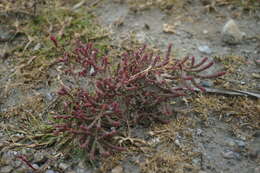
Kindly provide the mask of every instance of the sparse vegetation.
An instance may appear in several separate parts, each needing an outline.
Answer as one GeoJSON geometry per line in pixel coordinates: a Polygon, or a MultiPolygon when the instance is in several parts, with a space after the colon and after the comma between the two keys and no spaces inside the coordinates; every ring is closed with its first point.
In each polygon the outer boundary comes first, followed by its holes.
{"type": "MultiPolygon", "coordinates": [[[[57,164],[61,161],[90,158],[90,160],[101,159],[98,165],[101,171],[108,172],[130,155],[142,154],[143,160],[134,164],[140,166],[141,172],[170,172],[188,170],[196,172],[201,169],[191,163],[193,158],[200,157],[200,153],[194,153],[191,142],[191,134],[186,131],[190,128],[197,127],[197,122],[192,116],[197,114],[206,125],[209,116],[215,116],[224,121],[232,124],[234,134],[237,129],[252,130],[259,129],[259,100],[241,97],[228,97],[203,94],[190,94],[194,87],[204,90],[198,83],[205,78],[213,78],[223,75],[223,73],[206,76],[197,73],[210,67],[212,63],[207,64],[207,58],[199,62],[191,57],[180,60],[176,57],[170,56],[170,47],[164,58],[159,58],[160,52],[150,54],[155,51],[150,48],[140,48],[140,45],[130,39],[127,47],[111,45],[110,33],[98,25],[90,8],[94,8],[93,1],[88,0],[81,4],[81,1],[41,0],[16,1],[2,0],[0,4],[0,26],[6,26],[10,32],[7,39],[0,40],[0,121],[0,130],[4,137],[0,141],[1,156],[0,161],[0,168],[9,164],[7,160],[1,158],[3,153],[14,151],[19,154],[12,161],[23,160],[23,165],[33,167],[33,154],[37,151],[53,151],[54,155],[46,158],[46,162],[38,171],[44,171],[50,167],[57,171],[61,171],[57,164]],[[140,138],[132,133],[136,127],[147,128],[148,123],[153,125],[148,127],[149,135],[145,134],[145,138],[140,138]],[[52,39],[57,41],[57,48],[49,40],[50,36],[56,36],[52,39]],[[176,141],[180,135],[183,137],[180,146],[176,141]],[[76,10],[72,8],[75,4],[79,5],[76,10]],[[109,157],[100,157],[100,155],[106,156],[113,155],[109,157]],[[128,152],[117,153],[123,150],[128,152]],[[31,150],[28,155],[27,150],[31,150]]],[[[230,82],[234,79],[241,80],[247,77],[240,69],[247,63],[247,59],[234,55],[212,58],[223,65],[228,74],[214,81],[214,85],[229,88],[246,88],[253,83],[240,85],[230,82]]],[[[165,10],[173,8],[184,8],[186,1],[173,1],[154,1],[147,6],[147,1],[134,1],[128,2],[134,10],[141,10],[147,7],[158,8],[165,10]]],[[[239,5],[246,11],[255,12],[259,7],[256,1],[224,1],[216,1],[215,5],[220,8],[228,4],[239,5]]]]}

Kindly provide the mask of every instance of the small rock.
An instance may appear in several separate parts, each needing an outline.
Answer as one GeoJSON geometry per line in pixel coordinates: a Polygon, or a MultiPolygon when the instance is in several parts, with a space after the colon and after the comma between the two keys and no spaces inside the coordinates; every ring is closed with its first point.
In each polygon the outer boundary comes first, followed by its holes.
{"type": "Polygon", "coordinates": [[[208,30],[203,30],[203,34],[208,34],[208,30]]]}
{"type": "Polygon", "coordinates": [[[213,82],[211,81],[204,81],[204,80],[199,83],[204,87],[212,87],[213,86],[213,82]]]}
{"type": "Polygon", "coordinates": [[[60,163],[59,166],[60,169],[65,170],[71,166],[69,165],[64,163],[60,163]]]}
{"type": "Polygon", "coordinates": [[[260,74],[256,73],[252,73],[252,77],[257,78],[255,79],[260,79],[260,74]]]}
{"type": "Polygon", "coordinates": [[[160,143],[160,138],[152,138],[149,142],[148,140],[148,144],[154,146],[160,143]]]}
{"type": "Polygon", "coordinates": [[[145,32],[141,32],[143,31],[136,33],[136,40],[137,38],[138,42],[143,43],[147,42],[146,41],[147,36],[146,36],[145,32]]]}
{"type": "Polygon", "coordinates": [[[93,75],[95,73],[95,69],[92,65],[89,72],[90,75],[93,75]]]}
{"type": "Polygon", "coordinates": [[[18,173],[30,173],[31,169],[32,168],[24,167],[20,167],[14,170],[18,173]]]}
{"type": "Polygon", "coordinates": [[[14,155],[14,151],[9,150],[11,151],[4,152],[2,156],[1,160],[3,160],[3,161],[8,163],[9,162],[10,163],[15,156],[14,155]]]}
{"type": "Polygon", "coordinates": [[[15,38],[15,35],[16,31],[14,27],[10,26],[6,26],[2,25],[0,27],[0,42],[3,42],[11,40],[14,36],[15,38]]]}
{"type": "Polygon", "coordinates": [[[13,168],[10,166],[3,166],[5,167],[1,167],[0,170],[1,173],[10,173],[11,172],[13,168]]]}
{"type": "Polygon", "coordinates": [[[80,168],[84,168],[85,166],[84,161],[80,161],[78,164],[79,169],[80,168]]]}
{"type": "Polygon", "coordinates": [[[111,170],[111,173],[123,173],[123,167],[120,165],[117,166],[111,170]]]}
{"type": "Polygon", "coordinates": [[[72,8],[73,11],[79,8],[87,2],[83,1],[80,1],[79,3],[75,4],[72,8]]]}
{"type": "Polygon", "coordinates": [[[10,162],[11,166],[15,168],[17,168],[21,166],[22,162],[21,160],[17,160],[10,162]]]}
{"type": "MultiPolygon", "coordinates": [[[[257,130],[253,135],[253,137],[257,137],[256,138],[260,137],[260,130],[257,130]]],[[[258,109],[260,110],[260,108],[258,109]]],[[[259,111],[259,112],[260,112],[260,111],[259,111]]]]}
{"type": "Polygon", "coordinates": [[[46,97],[49,101],[53,100],[53,96],[52,93],[48,93],[47,92],[46,97]]]}
{"type": "Polygon", "coordinates": [[[203,46],[198,46],[198,50],[203,53],[207,54],[211,54],[212,52],[212,50],[206,45],[201,45],[203,46]]]}
{"type": "Polygon", "coordinates": [[[260,171],[260,166],[259,166],[254,169],[254,173],[259,173],[260,171]]]}
{"type": "Polygon", "coordinates": [[[34,46],[33,50],[36,51],[40,49],[41,48],[41,44],[39,43],[38,43],[34,46]]]}
{"type": "Polygon", "coordinates": [[[196,158],[192,159],[192,164],[196,166],[200,166],[201,162],[201,159],[199,158],[196,158]]]}
{"type": "Polygon", "coordinates": [[[45,171],[45,173],[54,173],[56,172],[52,170],[49,170],[45,171]]]}
{"type": "Polygon", "coordinates": [[[232,147],[232,148],[236,146],[236,144],[234,140],[233,139],[227,138],[225,141],[227,146],[232,147]]]}
{"type": "Polygon", "coordinates": [[[196,135],[199,136],[203,136],[203,131],[201,129],[197,129],[196,131],[196,135]]]}
{"type": "Polygon", "coordinates": [[[222,41],[229,44],[236,44],[240,43],[245,37],[247,35],[243,32],[241,32],[235,21],[232,19],[230,19],[224,26],[222,29],[222,41]]]}
{"type": "Polygon", "coordinates": [[[240,147],[245,147],[246,143],[244,141],[240,140],[236,140],[235,143],[240,147]]]}
{"type": "Polygon", "coordinates": [[[75,171],[71,170],[69,171],[65,172],[67,173],[77,173],[75,171]]]}
{"type": "Polygon", "coordinates": [[[256,65],[260,66],[260,58],[254,58],[254,61],[256,65]]]}
{"type": "Polygon", "coordinates": [[[32,164],[33,168],[37,169],[41,168],[36,164],[32,164]]]}
{"type": "Polygon", "coordinates": [[[204,171],[201,170],[197,173],[206,173],[208,172],[204,171]]]}
{"type": "Polygon", "coordinates": [[[77,168],[76,171],[76,173],[85,173],[89,173],[89,171],[87,172],[85,169],[81,168],[77,168]]]}
{"type": "Polygon", "coordinates": [[[175,32],[175,27],[173,25],[165,24],[163,26],[163,32],[168,33],[170,33],[175,34],[176,30],[175,32]]]}
{"type": "Polygon", "coordinates": [[[260,153],[260,151],[256,149],[251,149],[249,152],[249,157],[253,160],[257,159],[259,157],[260,153]]]}
{"type": "Polygon", "coordinates": [[[222,154],[225,159],[240,159],[240,155],[238,153],[231,151],[226,151],[228,152],[223,152],[222,154]]]}
{"type": "Polygon", "coordinates": [[[177,139],[173,142],[178,146],[181,147],[181,143],[180,143],[179,139],[177,139]]]}
{"type": "Polygon", "coordinates": [[[40,163],[42,163],[48,160],[47,159],[47,158],[45,153],[41,152],[36,152],[34,155],[34,161],[33,159],[34,163],[42,162],[40,163]]]}

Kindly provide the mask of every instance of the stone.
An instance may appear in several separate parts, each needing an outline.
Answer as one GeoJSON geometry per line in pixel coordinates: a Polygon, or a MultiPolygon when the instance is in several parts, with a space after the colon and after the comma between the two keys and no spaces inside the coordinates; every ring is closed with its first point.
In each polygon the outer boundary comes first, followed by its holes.
{"type": "Polygon", "coordinates": [[[197,129],[196,131],[196,135],[199,136],[203,136],[203,131],[201,129],[197,129]]]}
{"type": "Polygon", "coordinates": [[[48,93],[47,92],[46,97],[49,101],[53,100],[53,96],[52,93],[48,93]]]}
{"type": "Polygon", "coordinates": [[[196,166],[200,166],[201,162],[201,159],[199,158],[196,158],[192,159],[192,164],[196,166]]]}
{"type": "Polygon", "coordinates": [[[136,33],[136,39],[139,41],[137,42],[144,43],[145,43],[147,39],[146,33],[142,31],[136,33]]]}
{"type": "Polygon", "coordinates": [[[259,166],[254,169],[254,173],[259,173],[260,171],[260,166],[259,166]]]}
{"type": "Polygon", "coordinates": [[[32,168],[24,167],[20,167],[14,170],[18,173],[30,173],[31,169],[32,168]]]}
{"type": "Polygon", "coordinates": [[[208,34],[208,30],[203,30],[203,34],[208,34]]]}
{"type": "Polygon", "coordinates": [[[259,158],[260,154],[260,150],[254,149],[250,149],[249,153],[249,157],[253,160],[255,160],[255,159],[259,158]]]}
{"type": "Polygon", "coordinates": [[[204,80],[199,83],[204,87],[212,87],[214,85],[212,81],[206,81],[204,80]]]}
{"type": "Polygon", "coordinates": [[[88,171],[85,169],[81,168],[77,168],[76,171],[76,173],[90,173],[90,171],[88,171]]]}
{"type": "Polygon", "coordinates": [[[14,151],[9,150],[11,151],[4,152],[1,159],[8,163],[9,162],[11,162],[14,157],[14,151]]]}
{"type": "Polygon", "coordinates": [[[245,147],[246,143],[244,141],[240,140],[236,140],[235,143],[240,147],[245,147]]]}
{"type": "Polygon", "coordinates": [[[240,159],[240,155],[238,153],[231,151],[225,151],[227,152],[223,152],[222,154],[225,159],[240,159]]]}
{"type": "Polygon", "coordinates": [[[36,51],[40,49],[42,47],[40,43],[38,43],[34,46],[33,50],[36,51]]]}
{"type": "Polygon", "coordinates": [[[69,168],[71,166],[69,165],[64,163],[60,163],[59,166],[60,169],[65,170],[69,168]]]}
{"type": "Polygon", "coordinates": [[[34,162],[36,163],[41,162],[42,163],[48,160],[47,159],[47,158],[45,153],[41,152],[36,152],[34,156],[34,162]]]}
{"type": "Polygon", "coordinates": [[[14,169],[10,166],[3,166],[5,167],[1,167],[0,170],[1,173],[9,173],[14,169]]]}
{"type": "Polygon", "coordinates": [[[0,42],[3,42],[8,41],[15,37],[15,35],[16,31],[14,27],[10,26],[1,25],[0,28],[0,42]]]}
{"type": "Polygon", "coordinates": [[[175,27],[172,25],[168,24],[164,24],[163,27],[163,32],[168,33],[170,33],[175,34],[176,30],[175,32],[175,27]]]}
{"type": "Polygon", "coordinates": [[[197,173],[206,173],[208,172],[204,171],[201,170],[197,173]]]}
{"type": "Polygon", "coordinates": [[[32,164],[33,168],[38,169],[40,168],[39,165],[35,164],[32,164]]]}
{"type": "Polygon", "coordinates": [[[246,34],[244,32],[240,31],[240,30],[236,23],[233,19],[231,19],[223,26],[222,31],[222,41],[228,44],[237,44],[241,42],[246,36],[246,34]]]}
{"type": "Polygon", "coordinates": [[[232,147],[232,148],[236,146],[236,144],[234,140],[233,139],[227,138],[225,141],[227,146],[232,147]]]}
{"type": "Polygon", "coordinates": [[[111,170],[111,173],[123,173],[123,167],[120,165],[117,166],[111,170]]]}
{"type": "Polygon", "coordinates": [[[260,66],[260,58],[254,58],[254,61],[256,65],[260,66]]]}
{"type": "Polygon", "coordinates": [[[56,173],[56,172],[52,170],[49,170],[45,171],[45,173],[56,173]]]}
{"type": "Polygon", "coordinates": [[[14,168],[17,168],[21,166],[22,165],[22,161],[20,160],[16,160],[11,162],[10,161],[10,165],[14,168]]]}
{"type": "Polygon", "coordinates": [[[198,49],[201,53],[210,54],[212,53],[212,50],[208,47],[210,46],[204,45],[200,45],[202,46],[198,46],[198,49]]]}
{"type": "Polygon", "coordinates": [[[75,171],[71,170],[69,171],[65,172],[67,173],[77,173],[75,171]]]}

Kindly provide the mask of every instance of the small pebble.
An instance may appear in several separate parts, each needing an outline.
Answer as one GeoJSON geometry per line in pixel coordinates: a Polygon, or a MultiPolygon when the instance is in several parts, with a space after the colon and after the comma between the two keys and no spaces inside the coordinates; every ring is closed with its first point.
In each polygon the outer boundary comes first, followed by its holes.
{"type": "Polygon", "coordinates": [[[49,170],[45,171],[45,173],[54,173],[56,172],[52,170],[49,170]]]}
{"type": "Polygon", "coordinates": [[[235,143],[240,147],[245,147],[245,145],[246,145],[244,141],[240,140],[236,140],[235,143]]]}
{"type": "Polygon", "coordinates": [[[208,34],[208,30],[203,30],[203,34],[208,34]]]}
{"type": "Polygon", "coordinates": [[[75,173],[77,172],[70,170],[72,171],[68,171],[65,173],[75,173]]]}
{"type": "Polygon", "coordinates": [[[199,158],[196,158],[192,159],[193,166],[194,165],[199,166],[201,163],[201,159],[199,158]]]}
{"type": "Polygon", "coordinates": [[[257,159],[259,157],[260,153],[260,151],[256,149],[251,149],[251,151],[249,151],[249,157],[253,160],[257,159]]]}
{"type": "Polygon", "coordinates": [[[71,166],[69,165],[64,163],[60,163],[59,166],[60,169],[65,170],[71,166]]]}
{"type": "Polygon", "coordinates": [[[223,152],[222,154],[225,159],[239,159],[240,157],[241,156],[237,153],[232,151],[226,151],[228,152],[223,152]]]}
{"type": "Polygon", "coordinates": [[[46,97],[50,102],[53,98],[52,93],[47,93],[46,96],[46,97]]]}
{"type": "Polygon", "coordinates": [[[204,171],[201,170],[197,173],[206,173],[208,172],[204,171]]]}
{"type": "Polygon", "coordinates": [[[226,142],[227,146],[231,147],[235,147],[236,145],[235,141],[232,139],[226,139],[226,142]]]}
{"type": "Polygon", "coordinates": [[[10,173],[11,172],[13,168],[10,166],[3,166],[5,167],[1,167],[0,170],[1,173],[10,173]]]}
{"type": "Polygon", "coordinates": [[[199,136],[203,136],[202,132],[203,133],[204,132],[200,129],[197,129],[196,131],[196,135],[199,136]]]}
{"type": "Polygon", "coordinates": [[[46,154],[42,152],[36,152],[34,155],[34,162],[36,163],[41,162],[45,162],[47,159],[46,154]]]}
{"type": "Polygon", "coordinates": [[[39,43],[37,43],[33,49],[35,51],[39,50],[41,48],[41,44],[39,43]]]}
{"type": "Polygon", "coordinates": [[[204,87],[212,87],[213,86],[213,82],[211,81],[201,81],[200,84],[204,87]]]}
{"type": "Polygon", "coordinates": [[[201,45],[203,46],[198,46],[198,50],[203,53],[207,54],[211,54],[212,52],[212,50],[206,45],[201,45]]]}
{"type": "Polygon", "coordinates": [[[259,166],[254,169],[254,173],[259,173],[260,171],[260,166],[259,166]]]}
{"type": "Polygon", "coordinates": [[[123,167],[120,165],[117,166],[111,170],[111,173],[123,173],[123,167]]]}
{"type": "Polygon", "coordinates": [[[10,162],[10,165],[15,168],[17,168],[21,166],[22,162],[21,160],[16,160],[12,162],[10,162]]]}
{"type": "Polygon", "coordinates": [[[179,139],[176,139],[174,142],[176,145],[180,147],[181,145],[179,139]]]}
{"type": "Polygon", "coordinates": [[[87,171],[85,169],[81,168],[77,168],[76,171],[76,173],[87,173],[87,171]]]}
{"type": "Polygon", "coordinates": [[[141,43],[145,43],[146,41],[146,39],[147,37],[145,32],[138,32],[136,35],[136,39],[141,43]]]}
{"type": "Polygon", "coordinates": [[[37,169],[41,168],[36,164],[32,164],[33,168],[37,169]]]}
{"type": "Polygon", "coordinates": [[[237,44],[241,42],[244,38],[247,35],[243,32],[241,32],[235,21],[232,19],[231,19],[223,26],[222,33],[222,41],[229,44],[237,44]]]}

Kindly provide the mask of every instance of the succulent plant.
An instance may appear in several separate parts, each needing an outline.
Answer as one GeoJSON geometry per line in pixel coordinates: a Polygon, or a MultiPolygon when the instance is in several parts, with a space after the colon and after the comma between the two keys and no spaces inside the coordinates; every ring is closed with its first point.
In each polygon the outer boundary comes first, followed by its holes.
{"type": "MultiPolygon", "coordinates": [[[[64,100],[64,108],[60,115],[53,117],[60,120],[55,126],[57,134],[62,133],[66,133],[75,136],[79,143],[80,147],[86,149],[89,153],[89,160],[95,160],[97,155],[108,156],[117,151],[121,151],[126,149],[118,145],[114,137],[120,135],[124,129],[128,126],[132,127],[145,122],[158,122],[167,123],[172,113],[172,109],[169,100],[188,94],[196,88],[204,91],[204,88],[197,83],[195,79],[215,78],[225,74],[224,72],[208,75],[202,75],[198,73],[211,67],[214,62],[208,62],[208,58],[203,58],[200,62],[196,62],[195,57],[186,57],[180,60],[175,59],[170,56],[172,45],[169,46],[164,59],[147,52],[146,45],[137,50],[123,53],[120,60],[116,64],[110,62],[108,56],[99,57],[99,51],[90,43],[84,44],[79,41],[74,51],[70,52],[64,52],[63,58],[59,59],[57,63],[61,63],[66,67],[64,71],[65,74],[74,78],[75,86],[62,86],[58,93],[64,100]],[[78,81],[84,81],[82,86],[78,81]]],[[[58,42],[52,35],[51,39],[58,48],[58,42]]]]}

